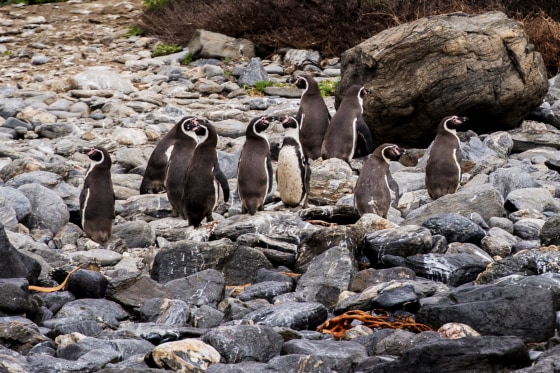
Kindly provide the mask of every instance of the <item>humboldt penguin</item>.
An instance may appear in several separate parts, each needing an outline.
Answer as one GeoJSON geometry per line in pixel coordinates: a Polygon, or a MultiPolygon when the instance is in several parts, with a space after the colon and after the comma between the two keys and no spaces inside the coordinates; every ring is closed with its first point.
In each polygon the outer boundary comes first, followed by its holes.
{"type": "Polygon", "coordinates": [[[302,74],[296,77],[288,79],[288,82],[295,84],[298,88],[303,89],[300,101],[300,106],[295,119],[300,123],[300,140],[305,156],[309,159],[314,160],[321,157],[321,148],[324,136],[327,130],[331,117],[330,113],[320,92],[319,86],[313,77],[307,74],[302,74]]]}
{"type": "Polygon", "coordinates": [[[267,135],[263,132],[269,127],[271,118],[265,116],[261,116],[252,119],[248,125],[246,131],[246,139],[242,148],[238,165],[237,180],[237,187],[242,207],[242,213],[248,213],[252,215],[264,209],[264,202],[267,194],[271,192],[273,180],[273,175],[271,158],[269,141],[267,135]]]}
{"type": "Polygon", "coordinates": [[[198,124],[197,119],[192,116],[178,122],[178,127],[175,133],[175,139],[174,144],[169,147],[169,157],[165,180],[165,187],[168,199],[173,209],[172,216],[181,215],[184,219],[183,212],[183,198],[185,178],[186,172],[192,158],[195,149],[198,142],[198,138],[194,130],[198,124]]]}
{"type": "Polygon", "coordinates": [[[173,150],[174,145],[178,138],[178,131],[183,122],[187,122],[195,118],[192,116],[185,116],[178,121],[174,126],[158,143],[151,154],[146,167],[140,186],[140,194],[153,194],[160,193],[165,191],[165,181],[167,168],[170,156],[173,150]]]}
{"type": "Polygon", "coordinates": [[[390,173],[389,166],[391,161],[397,161],[403,152],[396,144],[385,143],[377,147],[373,153],[365,161],[359,175],[354,192],[354,203],[360,215],[368,213],[374,213],[386,219],[392,200],[391,193],[392,189],[398,198],[398,186],[394,181],[390,173]],[[391,187],[391,183],[397,186],[397,190],[391,187]]]}
{"type": "Polygon", "coordinates": [[[448,116],[440,121],[435,138],[430,146],[428,156],[425,172],[425,182],[428,193],[431,198],[435,200],[444,195],[453,193],[458,189],[461,179],[461,161],[462,157],[461,152],[460,141],[456,133],[457,128],[467,121],[468,117],[448,116]]]}
{"type": "Polygon", "coordinates": [[[94,241],[100,243],[106,242],[111,237],[113,219],[115,215],[114,210],[115,201],[111,176],[111,158],[107,150],[101,147],[92,147],[94,148],[79,151],[88,155],[91,161],[85,176],[82,190],[79,198],[82,230],[94,241]]]}
{"type": "Polygon", "coordinates": [[[355,156],[362,157],[366,156],[374,151],[374,146],[372,136],[370,131],[362,116],[363,108],[363,98],[371,92],[364,87],[359,85],[352,85],[348,89],[338,109],[332,118],[329,125],[322,144],[321,154],[323,159],[338,158],[350,162],[355,156]]]}
{"type": "Polygon", "coordinates": [[[183,211],[182,216],[186,217],[191,225],[198,227],[204,218],[209,222],[213,221],[212,213],[218,201],[220,188],[223,190],[223,199],[226,203],[229,198],[229,187],[227,179],[221,170],[219,165],[216,148],[218,139],[217,131],[212,124],[205,120],[199,119],[192,130],[196,133],[199,139],[186,172],[183,196],[183,211]]]}
{"type": "Polygon", "coordinates": [[[309,187],[309,182],[311,171],[300,141],[300,127],[298,121],[293,116],[287,116],[282,121],[282,125],[285,130],[285,133],[278,157],[276,174],[277,182],[277,189],[281,199],[284,204],[290,207],[295,207],[303,202],[303,206],[306,206],[306,198],[309,187]]]}

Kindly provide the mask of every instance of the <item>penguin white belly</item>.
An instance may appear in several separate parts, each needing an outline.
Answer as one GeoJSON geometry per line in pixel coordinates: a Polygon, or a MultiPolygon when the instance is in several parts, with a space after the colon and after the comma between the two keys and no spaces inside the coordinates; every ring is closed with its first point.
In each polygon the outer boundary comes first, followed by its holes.
{"type": "Polygon", "coordinates": [[[277,186],[282,202],[288,205],[293,206],[297,205],[302,199],[304,192],[304,182],[301,177],[302,173],[299,165],[300,161],[298,154],[295,148],[291,146],[285,146],[280,150],[277,167],[277,186]]]}
{"type": "Polygon", "coordinates": [[[86,192],[86,193],[83,205],[81,211],[81,219],[82,229],[84,229],[85,225],[85,217],[87,209],[88,203],[90,196],[90,189],[88,188],[86,192]]]}

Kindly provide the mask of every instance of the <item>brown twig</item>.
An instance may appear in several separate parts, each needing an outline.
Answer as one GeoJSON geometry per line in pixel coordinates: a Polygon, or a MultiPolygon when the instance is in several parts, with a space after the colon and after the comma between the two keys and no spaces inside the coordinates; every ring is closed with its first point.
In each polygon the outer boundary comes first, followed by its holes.
{"type": "Polygon", "coordinates": [[[72,274],[82,268],[84,264],[80,264],[74,269],[68,273],[64,281],[59,285],[55,287],[43,287],[35,286],[31,285],[28,287],[30,291],[34,291],[46,293],[55,292],[60,290],[64,288],[69,279],[72,274]]]}

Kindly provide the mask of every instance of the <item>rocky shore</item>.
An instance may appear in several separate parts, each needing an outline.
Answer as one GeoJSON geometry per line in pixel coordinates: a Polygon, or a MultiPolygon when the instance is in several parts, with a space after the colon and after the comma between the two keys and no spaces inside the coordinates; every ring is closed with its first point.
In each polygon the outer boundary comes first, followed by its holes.
{"type": "MultiPolygon", "coordinates": [[[[560,134],[554,114],[560,99],[560,80],[552,79],[545,104],[518,128],[481,136],[471,131],[461,132],[464,177],[459,191],[432,202],[424,186],[425,149],[409,149],[399,162],[391,162],[391,172],[399,187],[399,198],[385,219],[372,214],[360,217],[352,207],[352,192],[364,159],[347,162],[335,159],[313,162],[309,208],[287,209],[272,192],[264,210],[253,216],[242,214],[236,188],[237,163],[247,123],[256,116],[296,114],[301,91],[290,85],[265,88],[263,96],[255,96],[244,83],[266,79],[284,83],[294,71],[304,70],[320,80],[336,80],[341,73],[337,59],[322,61],[317,52],[292,50],[267,60],[199,59],[188,65],[180,64],[186,53],[151,58],[155,40],[137,36],[125,37],[127,27],[140,12],[140,2],[72,1],[28,7],[11,5],[0,8],[0,223],[0,370],[8,372],[300,372],[552,372],[558,369],[558,312],[560,305],[560,134]],[[139,195],[138,190],[147,160],[158,141],[179,119],[188,114],[210,119],[219,132],[218,157],[233,192],[231,201],[219,205],[213,221],[196,229],[172,215],[166,194],[139,195]],[[87,238],[79,227],[79,193],[90,160],[77,150],[99,144],[110,151],[117,211],[111,241],[101,246],[87,238]],[[61,286],[60,291],[44,292],[44,288],[61,286]]],[[[268,131],[274,159],[284,134],[278,122],[268,131]]],[[[325,98],[331,113],[335,113],[333,96],[325,98]]]]}

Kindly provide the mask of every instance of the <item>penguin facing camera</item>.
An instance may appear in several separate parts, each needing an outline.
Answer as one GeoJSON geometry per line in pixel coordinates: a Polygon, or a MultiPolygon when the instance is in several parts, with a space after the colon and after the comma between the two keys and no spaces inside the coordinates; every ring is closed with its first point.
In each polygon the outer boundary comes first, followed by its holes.
{"type": "Polygon", "coordinates": [[[237,188],[242,207],[242,213],[248,213],[252,215],[264,209],[264,204],[267,194],[271,192],[273,181],[273,174],[269,141],[267,136],[264,132],[269,126],[274,117],[261,116],[252,119],[247,127],[246,134],[246,139],[242,148],[238,165],[237,180],[237,188]]]}
{"type": "Polygon", "coordinates": [[[278,192],[282,201],[286,206],[295,207],[301,204],[306,208],[311,170],[307,158],[304,153],[302,145],[300,141],[300,125],[296,118],[292,116],[286,116],[282,121],[282,125],[285,130],[285,134],[282,145],[279,152],[276,174],[278,192]]]}

